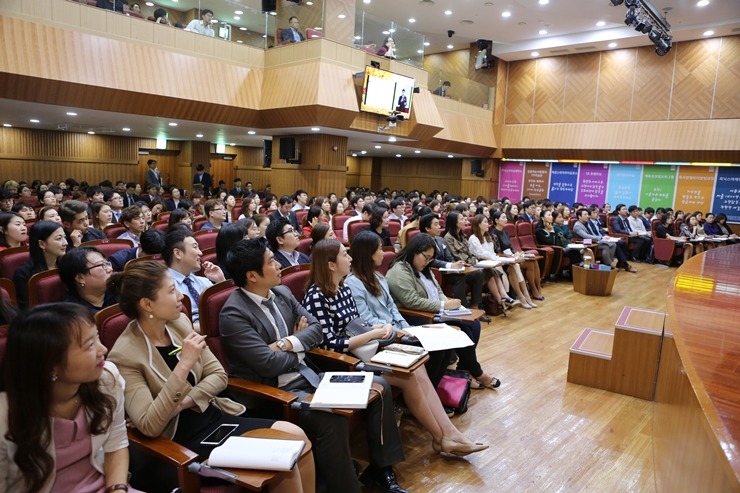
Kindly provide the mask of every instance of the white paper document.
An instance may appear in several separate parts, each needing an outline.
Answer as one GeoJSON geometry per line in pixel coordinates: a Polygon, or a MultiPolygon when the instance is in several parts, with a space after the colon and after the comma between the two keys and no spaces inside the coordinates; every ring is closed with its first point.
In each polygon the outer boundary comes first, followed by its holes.
{"type": "Polygon", "coordinates": [[[442,267],[438,269],[441,272],[447,272],[454,273],[461,272],[465,271],[465,267],[457,268],[450,268],[442,267]]]}
{"type": "Polygon", "coordinates": [[[502,260],[482,260],[477,263],[474,267],[479,268],[491,268],[499,266],[499,265],[505,261],[506,260],[500,259],[502,260]]]}
{"type": "Polygon", "coordinates": [[[443,323],[438,324],[426,324],[422,326],[412,327],[402,329],[406,332],[418,338],[423,347],[428,351],[432,351],[466,347],[474,344],[472,340],[462,331],[443,323]]]}
{"type": "Polygon", "coordinates": [[[290,471],[295,465],[305,445],[305,441],[243,437],[229,437],[222,445],[213,449],[208,460],[208,465],[214,467],[270,470],[277,471],[290,471]]]}
{"type": "Polygon", "coordinates": [[[370,363],[377,363],[395,366],[402,368],[409,368],[425,355],[423,354],[413,354],[404,352],[389,350],[380,351],[370,359],[370,363]]]}
{"type": "Polygon", "coordinates": [[[447,317],[451,317],[453,318],[468,315],[472,315],[471,311],[465,308],[459,308],[461,309],[457,309],[443,310],[443,315],[447,317]]]}
{"type": "Polygon", "coordinates": [[[334,408],[349,409],[365,409],[368,403],[369,393],[372,384],[373,374],[369,372],[325,372],[321,381],[310,403],[311,408],[328,409],[334,408]],[[353,381],[358,379],[362,377],[361,381],[353,381]]]}

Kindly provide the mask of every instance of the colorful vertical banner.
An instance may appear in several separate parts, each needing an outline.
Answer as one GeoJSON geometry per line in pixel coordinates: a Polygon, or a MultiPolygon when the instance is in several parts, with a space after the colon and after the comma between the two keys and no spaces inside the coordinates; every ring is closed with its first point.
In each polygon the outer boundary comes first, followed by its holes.
{"type": "Polygon", "coordinates": [[[680,166],[678,172],[674,210],[694,211],[698,210],[705,213],[711,209],[716,172],[717,167],[697,166],[680,166]]]}
{"type": "Polygon", "coordinates": [[[609,175],[609,164],[581,164],[578,182],[578,190],[576,196],[576,201],[587,205],[596,204],[601,207],[606,200],[606,194],[609,175]]]}
{"type": "Polygon", "coordinates": [[[550,163],[527,163],[524,175],[523,196],[526,196],[533,200],[542,200],[547,198],[549,188],[550,174],[550,163]]]}
{"type": "Polygon", "coordinates": [[[605,202],[610,203],[613,208],[616,204],[623,203],[628,205],[633,204],[638,204],[640,193],[640,186],[643,167],[639,165],[615,165],[610,165],[609,179],[606,198],[605,202]]]}
{"type": "Polygon", "coordinates": [[[549,193],[549,199],[553,202],[565,202],[571,205],[575,200],[579,170],[578,164],[564,163],[553,163],[551,169],[549,193]]]}
{"type": "MultiPolygon", "coordinates": [[[[672,207],[674,202],[674,194],[676,186],[677,166],[644,166],[641,187],[640,200],[635,203],[644,209],[648,207],[658,208],[659,207],[672,207]]],[[[628,206],[632,204],[624,203],[628,206]]]]}
{"type": "Polygon", "coordinates": [[[499,175],[499,198],[507,197],[513,202],[518,203],[522,198],[522,193],[524,173],[524,162],[501,163],[499,175]]]}
{"type": "Polygon", "coordinates": [[[717,177],[714,195],[714,199],[711,210],[716,214],[723,213],[727,214],[727,222],[732,223],[740,223],[740,167],[720,167],[717,172],[717,177]]]}

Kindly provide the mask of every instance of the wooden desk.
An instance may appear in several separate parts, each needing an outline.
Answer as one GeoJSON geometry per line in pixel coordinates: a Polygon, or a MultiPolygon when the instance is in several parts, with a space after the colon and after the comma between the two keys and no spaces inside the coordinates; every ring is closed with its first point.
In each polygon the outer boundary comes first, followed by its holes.
{"type": "MultiPolygon", "coordinates": [[[[252,470],[248,469],[221,468],[222,469],[236,475],[236,484],[244,488],[254,491],[261,491],[271,482],[283,472],[279,471],[252,470]]],[[[256,438],[285,439],[283,440],[301,440],[301,438],[285,432],[273,429],[257,429],[246,432],[241,436],[256,438]]],[[[312,446],[310,441],[306,441],[306,444],[300,456],[301,459],[311,452],[312,446]]]]}
{"type": "Polygon", "coordinates": [[[572,266],[573,284],[573,290],[584,295],[597,296],[610,296],[617,273],[615,269],[604,271],[593,269],[588,269],[577,266],[572,266]]]}

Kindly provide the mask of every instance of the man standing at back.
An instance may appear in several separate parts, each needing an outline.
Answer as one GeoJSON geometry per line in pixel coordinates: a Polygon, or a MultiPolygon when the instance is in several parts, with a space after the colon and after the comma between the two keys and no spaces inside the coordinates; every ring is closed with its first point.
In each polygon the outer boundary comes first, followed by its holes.
{"type": "MultiPolygon", "coordinates": [[[[294,393],[302,398],[314,392],[319,382],[319,377],[305,358],[305,353],[321,343],[323,336],[319,322],[300,305],[285,286],[280,286],[280,268],[264,239],[241,240],[227,255],[226,266],[238,288],[230,296],[221,310],[219,327],[222,343],[233,375],[294,393]]],[[[299,410],[299,425],[315,437],[315,458],[319,476],[319,483],[327,492],[360,493],[360,487],[356,477],[349,446],[349,429],[346,417],[321,411],[299,410]]],[[[374,384],[382,387],[382,397],[371,402],[364,413],[370,464],[359,480],[368,485],[376,485],[391,493],[407,493],[398,484],[392,466],[404,460],[399,432],[395,422],[390,388],[382,377],[374,377],[374,384]]]]}

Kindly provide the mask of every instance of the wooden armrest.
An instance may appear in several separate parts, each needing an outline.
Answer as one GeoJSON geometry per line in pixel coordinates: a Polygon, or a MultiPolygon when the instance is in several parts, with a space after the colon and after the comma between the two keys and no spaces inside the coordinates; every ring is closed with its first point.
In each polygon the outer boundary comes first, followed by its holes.
{"type": "Polygon", "coordinates": [[[335,365],[340,365],[350,367],[350,369],[354,369],[361,361],[361,360],[350,355],[322,349],[318,348],[314,348],[309,351],[308,354],[312,359],[316,359],[328,364],[335,365]]]}
{"type": "Polygon", "coordinates": [[[420,310],[416,310],[407,308],[398,307],[400,314],[405,317],[407,316],[417,318],[422,318],[427,320],[432,321],[436,313],[429,312],[420,310]]]}
{"type": "Polygon", "coordinates": [[[291,393],[272,386],[262,384],[244,379],[233,377],[229,377],[228,386],[232,389],[261,399],[276,402],[288,406],[294,401],[297,400],[297,396],[291,393]]]}
{"type": "Polygon", "coordinates": [[[146,452],[179,468],[185,467],[199,457],[196,453],[177,443],[169,439],[162,437],[147,437],[137,430],[128,430],[128,438],[130,443],[142,448],[146,452]]]}

